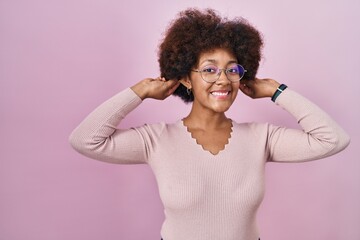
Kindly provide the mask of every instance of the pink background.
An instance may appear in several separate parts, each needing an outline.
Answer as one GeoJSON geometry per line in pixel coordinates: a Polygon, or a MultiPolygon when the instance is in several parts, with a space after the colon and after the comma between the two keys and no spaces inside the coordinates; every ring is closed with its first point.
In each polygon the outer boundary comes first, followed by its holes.
{"type": "MultiPolygon", "coordinates": [[[[264,56],[258,77],[271,77],[285,83],[317,103],[338,121],[351,135],[353,143],[343,152],[327,159],[303,164],[267,164],[267,194],[258,215],[262,240],[360,240],[360,174],[359,115],[360,23],[360,2],[356,0],[330,1],[321,0],[289,1],[276,0],[270,1],[207,0],[165,1],[63,0],[0,0],[0,7],[0,236],[0,240],[124,240],[159,239],[163,213],[154,178],[148,166],[128,166],[107,164],[85,158],[72,150],[68,143],[68,137],[73,128],[95,107],[110,96],[146,77],[158,76],[157,47],[165,28],[178,11],[191,6],[215,8],[228,17],[243,16],[260,29],[265,38],[264,56]]],[[[228,115],[238,121],[266,121],[296,128],[296,123],[289,115],[267,100],[252,100],[240,95],[228,115]]],[[[163,121],[172,122],[186,115],[190,107],[172,97],[164,101],[147,100],[125,120],[123,127],[136,126],[144,123],[163,121]]]]}

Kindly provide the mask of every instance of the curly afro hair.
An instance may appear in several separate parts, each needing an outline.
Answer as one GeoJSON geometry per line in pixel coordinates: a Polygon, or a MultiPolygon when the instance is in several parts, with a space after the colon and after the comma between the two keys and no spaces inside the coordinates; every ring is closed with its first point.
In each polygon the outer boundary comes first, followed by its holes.
{"type": "MultiPolygon", "coordinates": [[[[237,18],[230,20],[226,18],[222,18],[212,9],[201,10],[191,8],[184,11],[180,12],[178,18],[173,21],[165,33],[165,37],[159,47],[158,58],[161,73],[161,77],[165,77],[165,79],[174,79],[179,80],[189,75],[192,68],[196,67],[200,54],[206,52],[219,48],[224,48],[229,50],[236,56],[238,63],[242,65],[247,71],[244,78],[249,80],[255,78],[261,58],[261,50],[263,45],[263,41],[260,33],[243,18],[237,18]]],[[[174,93],[174,95],[178,96],[186,103],[194,101],[193,93],[188,94],[185,87],[181,83],[174,93]]]]}

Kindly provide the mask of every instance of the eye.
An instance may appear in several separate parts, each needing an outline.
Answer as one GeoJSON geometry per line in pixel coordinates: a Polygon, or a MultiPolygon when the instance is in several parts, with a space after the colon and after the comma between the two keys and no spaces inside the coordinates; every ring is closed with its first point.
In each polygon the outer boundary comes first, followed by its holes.
{"type": "Polygon", "coordinates": [[[205,66],[202,70],[203,73],[217,73],[217,69],[219,69],[215,66],[205,66]]]}
{"type": "Polygon", "coordinates": [[[232,66],[227,69],[227,72],[231,74],[239,74],[240,73],[240,69],[239,66],[235,65],[236,66],[232,66]]]}

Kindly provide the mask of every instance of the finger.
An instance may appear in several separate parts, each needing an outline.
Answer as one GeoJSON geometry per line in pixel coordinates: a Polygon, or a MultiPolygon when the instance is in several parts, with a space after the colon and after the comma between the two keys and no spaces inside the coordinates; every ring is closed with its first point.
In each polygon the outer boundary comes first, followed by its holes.
{"type": "Polygon", "coordinates": [[[170,89],[168,91],[168,95],[171,95],[178,87],[180,83],[179,81],[173,80],[168,80],[173,82],[172,83],[170,86],[170,89]]]}
{"type": "Polygon", "coordinates": [[[165,82],[166,86],[170,87],[170,88],[175,85],[178,84],[179,81],[175,80],[170,80],[172,79],[168,80],[165,82]]]}

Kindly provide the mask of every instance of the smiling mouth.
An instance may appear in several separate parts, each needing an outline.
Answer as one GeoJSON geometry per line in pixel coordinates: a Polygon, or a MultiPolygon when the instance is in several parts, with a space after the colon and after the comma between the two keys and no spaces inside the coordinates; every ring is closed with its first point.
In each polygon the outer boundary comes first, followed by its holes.
{"type": "Polygon", "coordinates": [[[219,96],[220,97],[229,95],[230,91],[220,91],[222,92],[219,91],[215,91],[210,93],[215,96],[219,96]]]}

